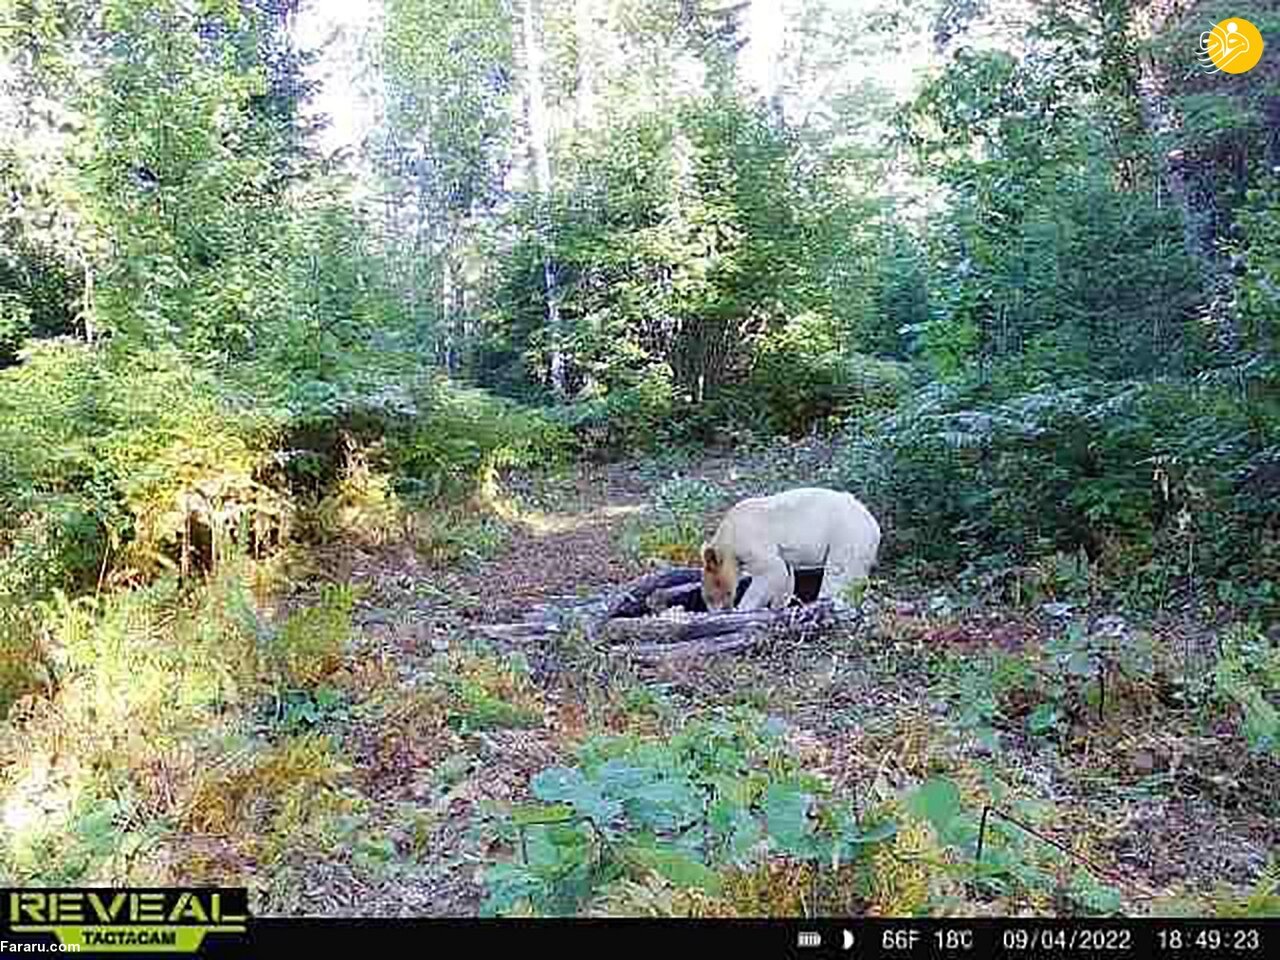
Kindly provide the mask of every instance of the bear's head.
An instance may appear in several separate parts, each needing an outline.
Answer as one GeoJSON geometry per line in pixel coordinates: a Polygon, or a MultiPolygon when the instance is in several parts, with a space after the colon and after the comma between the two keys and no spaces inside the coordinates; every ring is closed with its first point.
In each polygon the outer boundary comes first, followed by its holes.
{"type": "Polygon", "coordinates": [[[710,611],[732,609],[735,603],[739,577],[738,567],[736,557],[731,553],[719,550],[709,543],[704,543],[701,551],[703,564],[702,587],[702,595],[706,608],[710,611]]]}

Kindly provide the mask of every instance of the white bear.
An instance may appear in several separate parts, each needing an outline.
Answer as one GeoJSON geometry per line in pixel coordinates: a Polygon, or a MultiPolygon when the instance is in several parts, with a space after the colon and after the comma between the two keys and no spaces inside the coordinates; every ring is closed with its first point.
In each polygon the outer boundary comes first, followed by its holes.
{"type": "Polygon", "coordinates": [[[723,518],[713,538],[702,546],[703,576],[702,596],[709,611],[733,609],[741,574],[749,573],[752,579],[737,610],[780,609],[788,605],[794,590],[794,567],[824,567],[819,599],[839,600],[840,591],[852,581],[866,578],[877,562],[881,538],[881,527],[865,505],[849,493],[821,488],[796,488],[770,496],[745,499],[731,508],[723,518]]]}

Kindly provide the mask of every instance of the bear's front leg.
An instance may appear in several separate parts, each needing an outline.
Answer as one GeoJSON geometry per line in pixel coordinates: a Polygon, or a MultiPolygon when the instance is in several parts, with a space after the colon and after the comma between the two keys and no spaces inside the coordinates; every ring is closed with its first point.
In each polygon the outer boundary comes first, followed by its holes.
{"type": "Polygon", "coordinates": [[[777,555],[751,565],[752,580],[736,609],[744,612],[762,609],[784,609],[788,604],[794,592],[794,574],[790,567],[777,555]]]}

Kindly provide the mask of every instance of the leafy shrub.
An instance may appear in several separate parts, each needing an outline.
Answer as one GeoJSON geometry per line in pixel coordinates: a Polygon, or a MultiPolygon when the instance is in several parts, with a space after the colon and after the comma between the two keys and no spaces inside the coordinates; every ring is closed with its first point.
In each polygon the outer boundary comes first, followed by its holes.
{"type": "MultiPolygon", "coordinates": [[[[274,638],[254,606],[243,564],[224,568],[203,586],[184,590],[172,577],[144,586],[75,599],[59,592],[38,608],[40,630],[46,637],[37,666],[49,676],[34,678],[49,698],[32,698],[19,714],[11,714],[2,757],[13,775],[0,868],[27,881],[155,882],[139,854],[144,846],[168,846],[161,859],[172,865],[185,849],[171,834],[177,828],[238,835],[248,851],[270,859],[295,854],[311,840],[331,850],[328,817],[348,802],[335,788],[345,767],[321,737],[286,738],[273,747],[242,734],[245,716],[233,708],[262,703],[283,683],[310,684],[335,663],[332,655],[349,631],[350,592],[333,587],[316,608],[296,612],[274,638]]],[[[314,698],[323,707],[334,695],[320,688],[314,698]]],[[[6,631],[8,618],[0,610],[0,631],[6,631]]]]}
{"type": "Polygon", "coordinates": [[[293,689],[310,689],[323,680],[337,668],[352,636],[351,616],[356,598],[353,588],[342,584],[331,584],[324,587],[318,602],[293,612],[282,625],[270,645],[270,660],[283,681],[293,689]]]}
{"type": "Polygon", "coordinates": [[[507,541],[510,529],[502,518],[484,509],[452,508],[434,505],[413,515],[411,534],[415,551],[434,565],[446,565],[462,561],[484,560],[495,556],[507,541]]]}
{"type": "Polygon", "coordinates": [[[22,299],[11,293],[0,290],[0,365],[4,365],[17,355],[22,344],[32,330],[32,325],[30,311],[22,299]]]}
{"type": "Polygon", "coordinates": [[[407,492],[430,497],[456,497],[468,495],[490,481],[500,469],[554,462],[567,452],[570,440],[563,425],[537,411],[492,396],[479,390],[441,385],[432,392],[428,412],[404,428],[391,431],[388,440],[388,455],[407,492]]]}
{"type": "Polygon", "coordinates": [[[302,512],[302,525],[308,538],[318,542],[331,542],[340,538],[372,546],[378,546],[401,539],[410,523],[408,511],[395,490],[395,477],[373,468],[364,454],[354,451],[347,456],[333,487],[315,506],[302,512]]]}
{"type": "Polygon", "coordinates": [[[1068,872],[1068,861],[1062,850],[1032,833],[1055,813],[1047,804],[1017,799],[999,779],[984,773],[985,782],[977,795],[964,797],[956,780],[934,776],[902,796],[888,801],[882,814],[903,821],[893,846],[880,846],[873,852],[871,868],[863,873],[862,882],[877,901],[879,915],[921,914],[937,901],[930,888],[966,882],[987,893],[1043,904],[1052,897],[1073,902],[1082,913],[1112,915],[1120,909],[1120,893],[1078,866],[1068,872]],[[993,814],[984,818],[973,802],[981,799],[993,814]]]}
{"type": "Polygon", "coordinates": [[[20,603],[25,598],[46,598],[56,589],[75,591],[92,585],[98,573],[106,542],[106,531],[82,498],[64,495],[51,495],[42,498],[26,497],[25,511],[17,515],[6,544],[0,539],[0,602],[20,603]]]}
{"type": "Polygon", "coordinates": [[[1264,635],[1248,629],[1237,629],[1228,632],[1223,641],[1222,653],[1214,672],[1214,686],[1221,699],[1236,706],[1241,712],[1242,733],[1249,749],[1280,756],[1280,644],[1270,643],[1264,635]]]}
{"type": "Polygon", "coordinates": [[[52,637],[50,657],[57,685],[67,691],[66,705],[76,708],[66,719],[83,724],[86,743],[103,744],[93,731],[126,731],[142,728],[155,735],[184,730],[205,711],[254,696],[263,678],[257,647],[259,624],[246,589],[238,577],[227,573],[207,589],[186,597],[175,580],[166,578],[146,587],[108,595],[73,599],[60,592],[43,607],[44,621],[52,637]]]}
{"type": "Polygon", "coordinates": [[[574,403],[554,413],[556,420],[571,431],[579,448],[588,453],[607,456],[650,449],[664,438],[672,423],[689,405],[678,400],[670,369],[664,365],[655,364],[625,378],[611,388],[600,387],[586,390],[574,403]]]}
{"type": "Polygon", "coordinates": [[[1138,552],[1125,554],[1127,567],[1158,561],[1182,572],[1235,579],[1257,570],[1280,516],[1270,492],[1268,466],[1280,439],[1280,416],[1216,390],[1155,383],[1118,384],[1087,382],[1067,390],[1046,389],[1004,400],[985,398],[977,388],[932,387],[852,440],[842,453],[844,482],[878,508],[890,530],[886,546],[932,560],[955,563],[981,555],[1004,552],[1021,559],[1084,548],[1093,560],[1106,561],[1117,545],[1131,544],[1138,552]]]}
{"type": "Polygon", "coordinates": [[[39,629],[38,618],[18,604],[0,598],[0,716],[6,715],[11,705],[21,697],[38,689],[48,675],[39,641],[39,629]]]}
{"type": "Polygon", "coordinates": [[[870,832],[862,830],[849,807],[829,801],[820,782],[796,768],[777,732],[745,715],[735,718],[695,722],[671,739],[607,738],[591,740],[582,748],[577,766],[547,768],[532,779],[531,790],[539,803],[514,810],[499,819],[498,830],[519,852],[519,861],[500,864],[488,870],[489,897],[482,910],[490,916],[528,907],[540,913],[574,913],[608,885],[626,878],[639,881],[654,873],[680,888],[718,895],[724,883],[719,868],[755,863],[772,853],[816,864],[848,863],[872,845],[893,835],[895,827],[889,822],[870,832]]]}
{"type": "Polygon", "coordinates": [[[537,727],[541,724],[544,706],[537,687],[517,661],[483,656],[454,656],[450,658],[451,669],[443,678],[443,686],[450,696],[448,724],[466,730],[537,727]]]}
{"type": "Polygon", "coordinates": [[[1219,891],[1212,898],[1212,916],[1239,919],[1267,918],[1272,919],[1280,916],[1280,860],[1273,856],[1252,887],[1242,896],[1231,890],[1219,891]]]}
{"type": "Polygon", "coordinates": [[[804,314],[791,320],[779,330],[766,336],[758,348],[746,391],[753,403],[763,406],[765,425],[776,433],[801,435],[814,425],[827,424],[852,416],[861,416],[893,408],[909,384],[907,374],[898,365],[848,351],[833,320],[820,315],[804,314]]]}
{"type": "Polygon", "coordinates": [[[0,373],[0,516],[10,520],[0,541],[0,579],[23,580],[31,598],[46,597],[55,586],[71,589],[102,573],[108,550],[114,568],[148,577],[166,569],[211,568],[240,542],[282,539],[288,524],[288,504],[262,479],[271,466],[275,420],[248,404],[237,403],[212,377],[169,350],[126,356],[56,341],[32,347],[23,364],[0,373]]]}
{"type": "Polygon", "coordinates": [[[119,353],[56,341],[32,347],[21,364],[0,375],[0,595],[40,599],[58,588],[74,592],[102,580],[148,580],[163,572],[193,573],[214,568],[238,549],[263,554],[283,545],[297,528],[298,503],[310,499],[304,532],[326,537],[356,530],[362,539],[381,542],[408,531],[407,509],[398,501],[399,493],[455,497],[473,493],[506,467],[551,462],[570,446],[566,430],[545,416],[476,391],[436,384],[421,392],[422,416],[410,417],[399,405],[351,395],[312,398],[299,406],[270,379],[235,388],[215,371],[198,367],[173,350],[119,353]],[[298,482],[305,475],[318,483],[298,482]]]}
{"type": "Polygon", "coordinates": [[[624,542],[630,553],[643,558],[661,558],[678,564],[693,565],[700,562],[700,546],[707,532],[705,526],[707,518],[722,498],[722,493],[716,485],[706,481],[689,478],[678,478],[662,483],[655,492],[653,513],[629,524],[624,534],[624,542]]]}
{"type": "Polygon", "coordinates": [[[992,749],[998,746],[997,728],[1008,727],[1019,718],[1015,715],[1019,708],[1040,698],[1042,680],[1032,665],[1022,658],[997,650],[988,653],[945,658],[939,665],[939,686],[942,697],[954,706],[958,725],[992,749]]]}
{"type": "Polygon", "coordinates": [[[337,839],[338,817],[354,812],[354,800],[341,788],[349,767],[327,737],[315,732],[287,738],[273,746],[255,742],[244,747],[226,763],[209,766],[196,775],[182,813],[184,826],[197,834],[249,834],[250,852],[269,862],[295,855],[302,849],[331,849],[337,839]]]}

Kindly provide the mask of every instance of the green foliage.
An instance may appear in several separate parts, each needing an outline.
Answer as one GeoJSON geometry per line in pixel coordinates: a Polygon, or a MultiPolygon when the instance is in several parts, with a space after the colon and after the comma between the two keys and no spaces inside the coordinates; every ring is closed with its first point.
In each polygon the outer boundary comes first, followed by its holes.
{"type": "Polygon", "coordinates": [[[1241,324],[1241,347],[1255,356],[1275,358],[1280,349],[1280,324],[1276,320],[1280,294],[1275,282],[1280,273],[1280,184],[1275,177],[1261,178],[1256,186],[1247,192],[1247,201],[1240,214],[1239,223],[1242,240],[1233,245],[1235,255],[1241,257],[1247,271],[1242,285],[1241,324]]]}
{"type": "Polygon", "coordinates": [[[1234,705],[1240,710],[1242,733],[1249,750],[1280,756],[1280,645],[1269,641],[1257,631],[1237,629],[1229,632],[1223,639],[1222,652],[1214,672],[1214,686],[1220,699],[1234,705]]]}
{"type": "Polygon", "coordinates": [[[87,791],[76,798],[66,829],[57,832],[37,830],[20,838],[14,849],[8,852],[9,865],[27,884],[70,885],[108,882],[127,883],[130,879],[129,862],[148,846],[165,837],[169,830],[163,824],[151,823],[140,828],[129,825],[135,818],[136,810],[133,804],[87,791]]]}
{"type": "Polygon", "coordinates": [[[23,696],[34,692],[49,680],[48,668],[44,663],[40,640],[38,617],[13,601],[0,601],[0,715],[6,715],[13,703],[23,696]]]}
{"type": "Polygon", "coordinates": [[[263,314],[279,301],[271,257],[274,213],[280,208],[271,168],[279,147],[262,127],[262,118],[249,108],[254,97],[265,93],[263,73],[244,61],[237,49],[238,29],[245,24],[237,10],[189,10],[168,1],[156,4],[116,0],[102,13],[105,30],[129,41],[107,47],[100,70],[84,93],[93,116],[90,198],[96,216],[120,250],[96,287],[96,312],[101,326],[145,343],[181,342],[198,350],[244,351],[263,314]],[[229,30],[201,29],[220,14],[229,30]],[[263,297],[245,296],[245,278],[262,293],[263,297]]]}
{"type": "Polygon", "coordinates": [[[26,583],[24,590],[37,599],[56,587],[79,588],[101,577],[109,549],[114,566],[149,573],[166,567],[185,570],[190,560],[206,568],[228,554],[238,537],[285,529],[288,520],[279,496],[260,482],[274,435],[272,418],[237,405],[212,378],[171,352],[139,357],[106,354],[84,346],[48,344],[30,352],[25,363],[1,374],[0,412],[0,514],[13,518],[12,535],[0,539],[0,581],[26,583]]]}
{"type": "Polygon", "coordinates": [[[1263,870],[1257,881],[1245,896],[1226,895],[1215,898],[1213,912],[1216,916],[1235,919],[1274,918],[1280,917],[1280,860],[1273,857],[1267,868],[1263,870]]]}
{"type": "MultiPolygon", "coordinates": [[[[339,587],[327,592],[316,611],[297,611],[276,634],[259,614],[243,571],[227,570],[202,587],[184,590],[173,579],[100,597],[74,599],[60,592],[39,606],[42,684],[52,695],[33,706],[41,722],[11,725],[13,776],[6,798],[6,835],[0,865],[23,882],[135,884],[157,879],[147,849],[159,844],[170,862],[182,851],[175,830],[232,830],[239,836],[262,835],[264,861],[274,856],[270,844],[294,853],[313,838],[338,799],[327,789],[339,772],[329,747],[307,736],[290,738],[263,752],[234,732],[245,724],[242,709],[266,702],[267,695],[294,681],[306,682],[324,662],[330,645],[349,628],[350,597],[339,587]]],[[[342,711],[336,691],[317,685],[304,703],[290,694],[281,729],[312,725],[318,716],[342,711]]]]}
{"type": "Polygon", "coordinates": [[[317,602],[292,613],[271,639],[268,646],[268,661],[289,688],[307,690],[314,688],[337,668],[352,638],[351,616],[356,598],[355,590],[344,584],[330,584],[325,587],[317,602]]]}
{"type": "Polygon", "coordinates": [[[905,808],[918,818],[926,820],[932,825],[936,833],[943,836],[959,814],[961,807],[960,793],[954,783],[941,779],[935,779],[926,782],[905,800],[905,808]]]}
{"type": "Polygon", "coordinates": [[[29,309],[20,298],[12,294],[0,293],[0,361],[8,362],[15,357],[19,347],[33,330],[33,326],[29,309]]]}
{"type": "Polygon", "coordinates": [[[839,329],[831,318],[808,313],[792,319],[784,328],[766,336],[755,354],[754,365],[744,393],[752,405],[763,408],[764,424],[775,433],[799,436],[812,425],[824,425],[892,410],[908,386],[908,376],[903,368],[882,360],[849,352],[843,347],[839,329]]]}
{"type": "Polygon", "coordinates": [[[1009,796],[1005,784],[988,776],[989,806],[1010,815],[990,811],[984,819],[979,812],[966,807],[957,784],[947,778],[933,777],[905,796],[900,803],[912,816],[929,824],[938,845],[931,864],[954,879],[976,884],[982,891],[1006,897],[1044,901],[1053,895],[1073,902],[1078,910],[1089,915],[1112,915],[1121,909],[1120,892],[1078,865],[1067,874],[1067,856],[1058,848],[1036,836],[1040,824],[1050,820],[1053,812],[1043,804],[1021,801],[1009,796]],[[982,857],[978,859],[980,837],[982,857]]]}
{"type": "MultiPolygon", "coordinates": [[[[597,402],[582,415],[624,420],[619,432],[641,438],[644,422],[663,416],[674,424],[687,414],[689,404],[702,405],[747,379],[760,336],[787,328],[787,317],[815,308],[830,314],[868,299],[832,292],[831,273],[848,277],[852,260],[862,277],[874,274],[874,261],[849,258],[837,264],[833,248],[847,252],[850,233],[869,246],[855,213],[830,198],[849,196],[833,182],[849,172],[837,163],[804,165],[800,146],[761,109],[718,94],[708,100],[691,99],[674,112],[640,112],[604,135],[579,138],[550,213],[552,253],[562,293],[560,311],[568,330],[568,375],[573,394],[595,401],[624,393],[613,408],[597,402]],[[671,398],[657,396],[656,379],[669,378],[671,398]]],[[[545,325],[543,245],[537,234],[537,210],[516,211],[520,240],[504,259],[482,349],[475,358],[480,382],[514,391],[522,378],[545,384],[550,346],[545,325]]],[[[857,389],[815,351],[810,366],[816,390],[857,389]]],[[[775,358],[763,375],[779,388],[780,362],[775,358]]],[[[789,344],[775,342],[773,357],[789,344]]]]}
{"type": "Polygon", "coordinates": [[[963,657],[945,657],[938,665],[938,691],[954,708],[958,725],[994,751],[999,745],[998,730],[1014,727],[1027,705],[1041,699],[1041,678],[1026,658],[995,650],[987,652],[967,654],[963,657]]]}
{"type": "Polygon", "coordinates": [[[1264,548],[1266,525],[1274,521],[1274,501],[1253,494],[1243,478],[1253,476],[1275,443],[1280,419],[1260,418],[1257,408],[1220,391],[1157,383],[1107,384],[1087,381],[1065,389],[1047,388],[1001,401],[973,388],[926,391],[849,445],[844,455],[845,482],[879,507],[891,525],[897,550],[952,563],[969,553],[1000,551],[1025,559],[1049,552],[1084,549],[1097,558],[1118,541],[1136,544],[1145,563],[1234,580],[1237,564],[1252,562],[1264,548]]]}
{"type": "Polygon", "coordinates": [[[862,830],[849,808],[828,802],[820,782],[794,767],[777,735],[758,721],[745,717],[694,722],[671,739],[601,738],[589,741],[581,750],[579,766],[548,768],[533,778],[530,789],[540,804],[515,810],[498,820],[498,832],[520,849],[520,861],[491,867],[486,878],[490,894],[483,911],[492,916],[528,906],[540,913],[573,914],[600,888],[625,876],[644,878],[651,870],[678,887],[716,893],[722,888],[718,869],[775,854],[826,865],[847,863],[893,835],[893,825],[884,822],[871,831],[862,830]]]}
{"type": "Polygon", "coordinates": [[[588,454],[609,456],[650,450],[671,436],[681,415],[690,412],[690,405],[677,397],[669,368],[663,365],[655,365],[621,379],[610,389],[588,389],[573,403],[554,410],[550,416],[571,432],[579,449],[588,454]]]}
{"type": "Polygon", "coordinates": [[[559,422],[539,412],[477,390],[444,384],[433,389],[427,413],[392,431],[388,444],[389,457],[407,492],[434,497],[453,497],[469,494],[503,469],[555,463],[570,449],[569,434],[559,422]]]}
{"type": "MultiPolygon", "coordinates": [[[[323,414],[316,405],[292,418],[285,403],[255,404],[239,390],[171,350],[129,355],[58,342],[30,350],[24,363],[0,374],[0,481],[0,595],[39,598],[56,588],[75,590],[93,586],[106,575],[151,575],[167,569],[184,573],[215,567],[238,548],[262,553],[282,546],[292,531],[298,495],[307,493],[308,453],[323,493],[343,475],[335,466],[349,457],[337,440],[353,417],[342,404],[323,414]],[[287,474],[276,466],[292,446],[287,474]]],[[[502,468],[553,461],[568,445],[564,430],[540,415],[472,391],[444,387],[425,393],[427,413],[416,421],[393,408],[379,412],[364,404],[364,431],[385,441],[386,457],[408,493],[458,496],[472,493],[502,468]]]]}
{"type": "Polygon", "coordinates": [[[313,728],[345,718],[347,706],[340,691],[328,686],[320,685],[313,691],[295,690],[282,697],[283,709],[280,724],[283,731],[288,735],[296,735],[304,730],[313,728]]]}
{"type": "Polygon", "coordinates": [[[480,730],[536,728],[542,725],[544,705],[537,689],[531,681],[526,666],[517,660],[492,657],[454,657],[451,664],[452,669],[443,676],[443,687],[451,698],[446,712],[448,726],[464,732],[480,730]]]}
{"type": "Polygon", "coordinates": [[[454,719],[459,730],[467,731],[480,730],[533,728],[541,725],[542,717],[540,712],[521,705],[508,703],[475,686],[467,685],[462,689],[463,705],[454,719]]]}
{"type": "MultiPolygon", "coordinates": [[[[76,135],[38,166],[21,151],[2,171],[31,181],[33,210],[53,195],[73,213],[63,232],[93,289],[83,302],[85,332],[112,336],[97,348],[45,343],[33,347],[7,378],[0,404],[0,581],[38,598],[57,586],[69,589],[172,569],[184,574],[213,567],[236,545],[260,553],[288,540],[295,494],[315,491],[305,480],[339,476],[340,435],[354,422],[377,436],[406,421],[422,360],[387,268],[368,240],[369,226],[345,199],[346,183],[307,171],[296,112],[305,96],[301,85],[282,95],[273,86],[297,60],[270,60],[277,22],[234,4],[185,6],[117,0],[101,11],[105,43],[85,47],[96,68],[58,76],[80,113],[61,125],[76,135]]],[[[51,271],[35,261],[54,241],[30,230],[20,236],[23,260],[5,263],[1,292],[5,333],[50,331],[36,282],[51,271]]],[[[44,35],[25,15],[32,42],[66,57],[81,37],[44,35]]]]}
{"type": "Polygon", "coordinates": [[[148,723],[155,734],[193,722],[203,708],[220,706],[252,691],[257,681],[258,660],[255,648],[258,627],[247,606],[243,586],[231,578],[192,602],[182,597],[174,581],[164,580],[149,588],[118,594],[105,601],[73,600],[60,593],[46,607],[45,620],[55,639],[51,657],[56,677],[61,684],[85,684],[89,700],[78,705],[85,710],[84,721],[95,715],[112,736],[124,736],[132,723],[148,723]],[[166,628],[180,638],[166,645],[155,641],[166,628]],[[163,625],[176,614],[177,624],[163,625]]]}
{"type": "Polygon", "coordinates": [[[709,482],[690,478],[677,478],[661,484],[655,493],[653,511],[629,525],[624,533],[624,543],[630,553],[641,558],[663,558],[672,562],[694,565],[700,564],[700,546],[707,534],[707,520],[724,496],[717,486],[709,482]]]}
{"type": "Polygon", "coordinates": [[[433,507],[415,515],[413,534],[415,548],[419,554],[438,564],[464,563],[491,559],[499,554],[508,541],[511,531],[504,521],[493,515],[481,511],[463,510],[451,511],[433,507]]]}
{"type": "Polygon", "coordinates": [[[82,589],[91,585],[98,573],[106,546],[104,530],[99,521],[77,497],[51,495],[41,498],[31,498],[23,505],[27,508],[17,514],[12,531],[2,545],[6,548],[0,559],[0,598],[16,604],[23,597],[43,597],[58,589],[82,589]]]}

